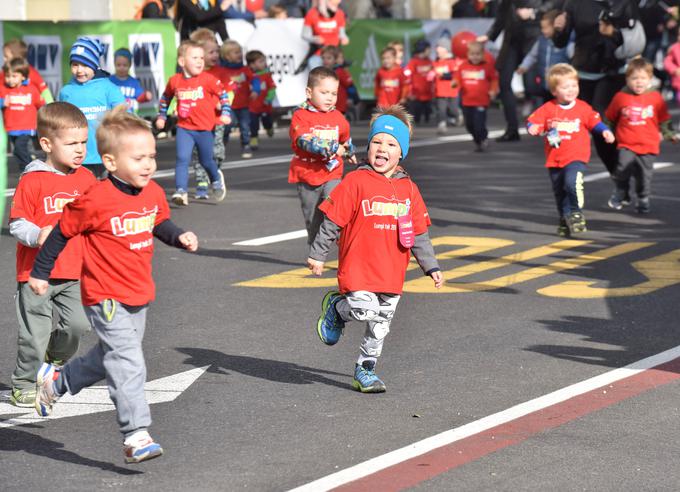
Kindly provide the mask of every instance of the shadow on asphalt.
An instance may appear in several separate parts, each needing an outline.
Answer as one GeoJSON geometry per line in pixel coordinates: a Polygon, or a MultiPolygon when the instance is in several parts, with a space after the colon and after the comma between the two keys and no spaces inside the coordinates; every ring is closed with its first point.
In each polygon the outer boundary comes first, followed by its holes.
{"type": "MultiPolygon", "coordinates": [[[[96,468],[121,475],[130,476],[143,474],[143,471],[133,470],[126,468],[117,466],[111,463],[95,460],[81,456],[71,451],[64,449],[64,444],[51,440],[14,428],[6,428],[2,430],[2,439],[0,439],[0,451],[19,452],[23,452],[58,461],[96,468]]],[[[33,425],[32,428],[41,429],[42,427],[33,425]]]]}
{"type": "Polygon", "coordinates": [[[293,384],[309,384],[318,383],[336,387],[350,391],[354,391],[348,382],[342,382],[326,377],[325,375],[341,376],[348,379],[348,374],[341,373],[303,366],[294,363],[237,355],[231,355],[210,349],[178,347],[177,351],[188,356],[184,363],[199,367],[210,365],[208,372],[225,375],[231,373],[237,373],[278,383],[293,384]]]}
{"type": "Polygon", "coordinates": [[[200,256],[206,256],[227,259],[251,261],[263,263],[268,263],[300,267],[306,266],[300,262],[292,262],[266,256],[268,253],[259,253],[247,252],[243,250],[209,249],[210,248],[200,248],[192,254],[200,256]]]}

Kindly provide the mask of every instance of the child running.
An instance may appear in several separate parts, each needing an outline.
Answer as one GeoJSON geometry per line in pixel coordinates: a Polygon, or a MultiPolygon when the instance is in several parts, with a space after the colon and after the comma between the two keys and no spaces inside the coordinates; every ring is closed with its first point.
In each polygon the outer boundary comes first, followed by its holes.
{"type": "Polygon", "coordinates": [[[246,55],[246,61],[254,76],[259,82],[259,94],[255,99],[251,99],[249,103],[250,121],[250,146],[252,150],[257,150],[259,145],[258,136],[260,128],[260,121],[269,137],[273,137],[274,133],[273,120],[272,114],[273,110],[272,103],[276,96],[276,86],[272,74],[268,68],[266,58],[263,52],[256,50],[250,50],[246,55]]]}
{"type": "Polygon", "coordinates": [[[17,288],[15,299],[19,328],[16,364],[12,377],[11,403],[20,407],[35,407],[36,376],[42,363],[47,361],[55,365],[62,365],[76,353],[82,334],[90,328],[82,306],[80,282],[83,249],[81,236],[76,236],[70,241],[50,274],[45,296],[36,296],[27,283],[35,259],[41,247],[61,216],[64,206],[82,196],[88,188],[97,182],[93,174],[81,165],[85,157],[88,127],[86,118],[78,108],[66,102],[56,102],[43,107],[38,113],[37,125],[40,144],[46,155],[46,161],[33,160],[21,176],[14,195],[10,212],[10,234],[18,240],[16,252],[17,288]],[[53,307],[58,314],[58,322],[53,329],[53,307]]]}
{"type": "Polygon", "coordinates": [[[149,406],[145,399],[144,388],[146,372],[142,343],[148,306],[155,298],[155,288],[151,272],[155,236],[166,244],[192,251],[197,251],[198,241],[194,233],[181,230],[170,219],[170,212],[163,189],[151,179],[156,169],[156,150],[154,137],[146,121],[128,112],[118,107],[104,118],[97,132],[97,144],[110,177],[93,186],[80,198],[66,207],[60,220],[44,244],[35,262],[29,281],[30,288],[39,296],[47,293],[49,276],[64,247],[75,237],[82,234],[85,252],[83,265],[82,298],[86,313],[99,341],[88,353],[70,361],[61,368],[45,362],[40,368],[37,379],[36,409],[39,415],[48,416],[59,397],[67,392],[75,394],[105,378],[111,398],[116,408],[118,424],[124,437],[124,453],[127,464],[140,462],[162,455],[162,447],[150,437],[148,431],[151,421],[149,406]]]}
{"type": "Polygon", "coordinates": [[[529,116],[527,128],[529,134],[534,136],[545,135],[545,146],[546,162],[559,215],[558,235],[567,236],[587,232],[586,222],[582,209],[584,205],[584,196],[583,175],[590,157],[591,147],[588,131],[600,133],[607,143],[613,143],[615,139],[614,135],[602,121],[600,115],[587,103],[577,98],[579,93],[578,73],[571,65],[560,63],[551,67],[548,73],[548,86],[555,99],[544,104],[529,116]]]}
{"type": "Polygon", "coordinates": [[[376,107],[386,107],[398,104],[405,104],[408,91],[407,79],[401,66],[397,64],[396,59],[397,53],[395,49],[391,47],[387,47],[381,51],[381,66],[376,73],[374,83],[374,93],[376,100],[376,107]]]}
{"type": "Polygon", "coordinates": [[[653,65],[643,58],[634,58],[628,62],[626,70],[626,86],[615,95],[605,113],[606,119],[614,125],[618,151],[618,164],[611,176],[616,186],[608,202],[608,206],[618,211],[630,203],[629,186],[631,177],[635,177],[637,198],[636,211],[642,214],[650,213],[651,208],[650,199],[654,160],[660,150],[660,131],[666,140],[676,143],[677,139],[671,126],[671,118],[664,100],[659,92],[650,88],[653,72],[653,65]]]}
{"type": "Polygon", "coordinates": [[[335,110],[339,83],[338,78],[334,71],[325,67],[317,67],[309,72],[306,90],[307,101],[300,106],[293,114],[289,131],[293,153],[287,182],[296,184],[308,236],[308,244],[313,243],[324,216],[318,209],[319,205],[339,183],[343,174],[343,155],[352,153],[349,123],[339,111],[335,110]]]}
{"type": "Polygon", "coordinates": [[[115,85],[119,87],[126,100],[129,110],[137,113],[139,109],[139,103],[147,102],[152,100],[153,95],[149,90],[144,90],[139,80],[129,74],[132,63],[132,53],[126,48],[120,48],[114,52],[114,58],[115,74],[111,75],[109,79],[115,85]]]}
{"type": "Polygon", "coordinates": [[[337,275],[340,292],[329,291],[322,300],[322,313],[317,323],[317,334],[326,345],[333,345],[338,342],[346,322],[354,320],[366,322],[366,329],[355,368],[352,387],[364,393],[377,393],[386,391],[385,383],[375,374],[376,363],[380,355],[402,292],[406,271],[412,251],[422,270],[433,279],[436,288],[440,288],[444,281],[427,231],[431,222],[418,188],[400,164],[408,155],[412,126],[411,117],[400,105],[378,110],[371,119],[367,161],[359,165],[358,169],[348,174],[319,207],[325,215],[323,224],[312,246],[307,263],[314,274],[321,275],[330,248],[339,235],[339,265],[337,275]]]}

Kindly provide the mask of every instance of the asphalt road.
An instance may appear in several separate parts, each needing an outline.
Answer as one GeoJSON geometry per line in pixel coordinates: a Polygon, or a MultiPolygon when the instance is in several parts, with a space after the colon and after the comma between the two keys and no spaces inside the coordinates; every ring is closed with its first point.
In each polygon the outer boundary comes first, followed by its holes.
{"type": "MultiPolygon", "coordinates": [[[[314,332],[323,293],[332,285],[332,271],[312,283],[303,270],[306,240],[301,238],[248,247],[234,243],[303,229],[295,188],[286,182],[290,141],[284,128],[272,139],[262,138],[260,153],[249,163],[232,156],[224,167],[230,193],[222,204],[192,201],[188,208],[173,208],[173,221],[199,234],[200,251],[193,255],[158,244],[153,267],[159,293],[149,312],[145,343],[149,382],[205,366],[207,370],[172,401],[152,405],[152,434],[165,448],[164,457],[134,467],[123,463],[122,443],[112,411],[27,422],[0,429],[0,488],[30,490],[238,490],[287,491],[442,432],[460,427],[680,345],[677,320],[680,277],[679,203],[680,171],[677,148],[663,145],[659,162],[676,163],[656,171],[651,215],[610,211],[605,204],[612,187],[595,156],[586,182],[586,215],[590,231],[568,244],[556,235],[556,212],[539,140],[524,137],[520,143],[492,144],[485,154],[472,153],[472,142],[436,138],[433,128],[419,129],[406,167],[420,187],[433,221],[431,232],[448,285],[435,293],[415,269],[407,274],[407,290],[398,308],[378,369],[388,388],[384,395],[362,395],[350,389],[353,368],[363,328],[351,323],[337,346],[325,347],[314,332]]],[[[554,425],[533,411],[533,426],[504,428],[494,436],[480,435],[464,449],[452,448],[439,465],[423,457],[418,470],[432,469],[420,479],[396,465],[373,490],[605,490],[677,490],[680,477],[677,461],[680,437],[677,372],[672,368],[644,372],[650,379],[644,389],[631,384],[627,394],[608,405],[588,393],[567,411],[554,407],[564,421],[554,425]],[[504,445],[488,446],[502,434],[504,445]]],[[[8,390],[16,349],[16,321],[13,302],[14,240],[4,231],[0,244],[0,311],[0,390],[8,390]]],[[[172,189],[173,142],[159,142],[160,183],[171,193],[172,189]]],[[[0,427],[26,412],[11,413],[0,400],[0,427]]],[[[366,121],[351,129],[360,148],[365,147],[366,121]]],[[[83,342],[83,351],[96,341],[91,333],[83,342]]],[[[499,129],[498,113],[494,112],[491,126],[499,129]]]]}

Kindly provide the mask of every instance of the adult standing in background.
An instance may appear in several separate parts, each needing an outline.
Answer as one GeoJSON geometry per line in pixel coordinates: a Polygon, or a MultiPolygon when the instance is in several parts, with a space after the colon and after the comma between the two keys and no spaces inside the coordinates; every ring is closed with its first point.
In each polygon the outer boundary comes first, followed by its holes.
{"type": "Polygon", "coordinates": [[[489,40],[493,41],[503,32],[503,42],[495,64],[499,74],[500,98],[502,102],[506,125],[505,133],[496,140],[499,142],[519,141],[520,137],[518,132],[519,124],[517,113],[517,102],[511,86],[514,73],[539,36],[540,32],[540,10],[544,4],[543,0],[500,0],[495,19],[487,34],[478,37],[478,41],[484,43],[489,40]]]}
{"type": "Polygon", "coordinates": [[[264,8],[265,4],[264,0],[227,0],[227,6],[224,10],[223,15],[225,19],[241,19],[249,22],[253,22],[257,19],[267,17],[267,13],[264,8]]]}
{"type": "Polygon", "coordinates": [[[226,10],[231,2],[227,0],[177,0],[175,15],[175,23],[180,36],[181,41],[187,40],[192,32],[199,28],[207,28],[218,34],[223,42],[228,39],[228,35],[225,22],[223,16],[223,11],[226,10]]]}

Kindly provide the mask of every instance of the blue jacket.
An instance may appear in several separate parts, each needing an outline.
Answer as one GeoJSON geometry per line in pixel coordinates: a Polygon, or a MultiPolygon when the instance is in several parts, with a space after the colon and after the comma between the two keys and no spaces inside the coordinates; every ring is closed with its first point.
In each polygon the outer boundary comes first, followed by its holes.
{"type": "Polygon", "coordinates": [[[573,42],[571,42],[564,48],[557,48],[554,44],[552,40],[541,35],[521,62],[520,67],[525,68],[528,72],[533,66],[536,74],[540,77],[542,86],[547,90],[547,71],[554,65],[558,63],[569,63],[573,52],[573,42]]]}
{"type": "Polygon", "coordinates": [[[97,150],[95,134],[98,127],[106,112],[121,104],[126,104],[125,98],[122,94],[120,89],[110,81],[106,72],[98,71],[93,79],[81,84],[73,79],[62,88],[57,100],[68,102],[78,107],[86,116],[88,123],[88,130],[87,153],[83,165],[102,164],[102,160],[97,150]]]}

